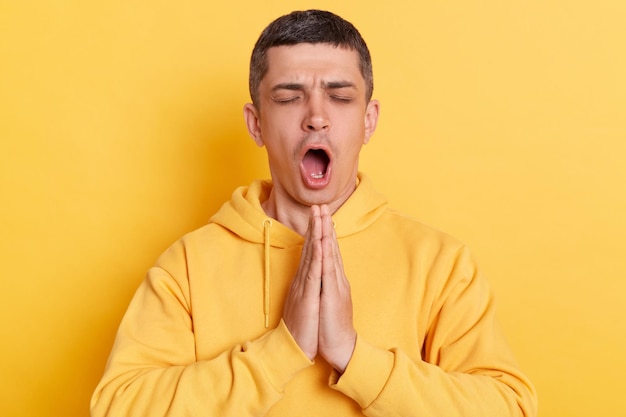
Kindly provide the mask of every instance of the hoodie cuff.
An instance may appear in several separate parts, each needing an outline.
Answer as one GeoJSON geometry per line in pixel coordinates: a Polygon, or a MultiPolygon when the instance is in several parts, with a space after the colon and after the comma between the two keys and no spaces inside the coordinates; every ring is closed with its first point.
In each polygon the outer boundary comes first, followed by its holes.
{"type": "Polygon", "coordinates": [[[274,330],[267,333],[262,337],[256,341],[251,343],[250,349],[256,352],[259,364],[270,382],[278,391],[282,392],[285,385],[300,371],[314,364],[308,357],[307,357],[294,340],[282,319],[279,324],[274,330]]]}
{"type": "Polygon", "coordinates": [[[366,343],[358,336],[353,354],[342,376],[334,370],[331,375],[329,383],[331,388],[343,393],[357,402],[363,410],[367,408],[377,399],[390,376],[394,363],[394,353],[381,349],[366,343]]]}

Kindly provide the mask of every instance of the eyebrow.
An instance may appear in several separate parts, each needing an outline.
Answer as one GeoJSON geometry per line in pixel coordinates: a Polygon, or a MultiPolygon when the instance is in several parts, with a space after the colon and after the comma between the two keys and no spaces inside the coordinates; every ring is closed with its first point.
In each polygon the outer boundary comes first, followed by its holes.
{"type": "Polygon", "coordinates": [[[324,88],[327,89],[333,89],[352,88],[356,88],[356,86],[353,82],[347,81],[332,81],[330,82],[324,82],[322,83],[324,88]]]}
{"type": "Polygon", "coordinates": [[[304,90],[304,86],[303,84],[295,83],[281,83],[276,85],[270,90],[273,92],[280,90],[284,90],[297,91],[304,90]]]}
{"type": "MultiPolygon", "coordinates": [[[[286,82],[288,83],[280,83],[274,86],[270,91],[275,92],[281,90],[297,91],[301,91],[305,90],[304,84],[298,83],[286,82]]],[[[353,82],[347,81],[331,81],[327,82],[322,82],[322,87],[325,89],[333,89],[352,88],[356,88],[356,86],[353,82]]]]}

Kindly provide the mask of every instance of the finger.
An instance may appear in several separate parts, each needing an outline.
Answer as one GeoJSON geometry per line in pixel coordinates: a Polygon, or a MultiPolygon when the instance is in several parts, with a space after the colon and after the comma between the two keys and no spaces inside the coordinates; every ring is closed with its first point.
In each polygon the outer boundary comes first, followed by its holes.
{"type": "Polygon", "coordinates": [[[341,275],[343,276],[344,269],[343,262],[340,249],[339,244],[336,233],[336,231],[333,224],[332,230],[332,234],[333,252],[337,270],[342,272],[341,275]]]}
{"type": "Polygon", "coordinates": [[[327,290],[329,285],[335,286],[337,284],[326,281],[336,280],[338,262],[336,261],[337,251],[337,246],[333,228],[332,219],[328,207],[324,205],[321,209],[322,237],[322,250],[323,254],[322,263],[323,263],[322,272],[323,285],[327,285],[327,290]]]}
{"type": "Polygon", "coordinates": [[[313,205],[311,209],[309,221],[309,227],[307,231],[307,236],[305,239],[305,244],[303,256],[305,264],[311,264],[316,254],[316,250],[319,250],[317,243],[321,240],[322,229],[319,206],[313,205]]]}
{"type": "Polygon", "coordinates": [[[307,229],[304,239],[303,247],[296,277],[301,277],[303,280],[306,275],[306,271],[309,269],[308,265],[312,262],[313,252],[313,247],[312,242],[320,238],[316,236],[319,234],[318,227],[319,227],[316,223],[316,218],[319,217],[319,206],[312,206],[307,229]]]}
{"type": "Polygon", "coordinates": [[[321,210],[320,206],[315,205],[311,206],[310,223],[312,224],[311,239],[315,240],[319,240],[322,236],[321,219],[321,210]]]}
{"type": "Polygon", "coordinates": [[[292,282],[292,286],[286,298],[283,319],[294,339],[300,347],[311,360],[317,355],[319,326],[319,310],[322,262],[321,235],[321,219],[319,215],[319,207],[312,207],[311,213],[301,256],[299,268],[292,282]]]}
{"type": "Polygon", "coordinates": [[[318,295],[322,276],[322,240],[322,219],[320,216],[320,208],[317,206],[311,206],[311,235],[309,238],[309,261],[308,268],[306,272],[306,278],[309,285],[309,289],[316,291],[318,295]]]}
{"type": "Polygon", "coordinates": [[[305,281],[304,291],[306,295],[314,295],[319,296],[321,284],[322,268],[322,258],[323,254],[321,238],[322,232],[322,220],[320,216],[320,210],[318,206],[312,206],[310,223],[311,231],[308,244],[308,259],[305,264],[305,268],[303,278],[305,281]]]}
{"type": "Polygon", "coordinates": [[[307,230],[304,239],[302,254],[300,262],[300,266],[302,266],[303,261],[306,260],[308,254],[309,256],[310,252],[310,247],[311,237],[313,229],[313,218],[311,215],[309,218],[307,230]]]}
{"type": "Polygon", "coordinates": [[[345,275],[342,257],[333,221],[330,213],[323,209],[322,210],[323,234],[323,249],[324,254],[323,261],[324,263],[322,275],[323,283],[327,289],[335,288],[341,293],[346,294],[350,294],[350,283],[345,275]]]}
{"type": "Polygon", "coordinates": [[[322,213],[322,216],[324,220],[325,226],[324,231],[324,235],[329,237],[330,241],[332,244],[332,252],[335,262],[338,271],[343,271],[343,264],[338,241],[335,228],[335,225],[331,215],[327,207],[322,213]]]}

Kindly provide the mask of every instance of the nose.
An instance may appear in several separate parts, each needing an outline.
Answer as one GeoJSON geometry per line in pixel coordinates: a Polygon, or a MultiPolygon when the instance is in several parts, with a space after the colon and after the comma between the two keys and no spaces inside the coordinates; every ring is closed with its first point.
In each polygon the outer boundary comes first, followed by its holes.
{"type": "Polygon", "coordinates": [[[329,118],[323,102],[323,98],[318,96],[310,96],[307,101],[306,113],[302,122],[302,128],[306,131],[312,132],[328,130],[330,127],[330,120],[329,118]]]}

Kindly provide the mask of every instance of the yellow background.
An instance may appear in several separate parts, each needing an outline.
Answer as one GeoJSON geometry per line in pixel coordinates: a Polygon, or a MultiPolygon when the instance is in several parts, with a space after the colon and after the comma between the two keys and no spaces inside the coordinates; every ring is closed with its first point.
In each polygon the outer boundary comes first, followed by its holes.
{"type": "Polygon", "coordinates": [[[369,43],[375,64],[375,96],[383,103],[379,129],[362,154],[362,167],[394,206],[460,238],[474,250],[496,291],[501,319],[522,366],[538,387],[541,417],[625,416],[624,379],[626,372],[626,80],[626,2],[621,0],[395,1],[243,1],[239,2],[91,0],[23,1],[0,0],[0,318],[0,416],[87,416],[89,397],[101,375],[119,321],[136,286],[157,256],[180,235],[205,223],[235,187],[267,173],[264,150],[256,148],[244,129],[241,108],[247,102],[247,60],[256,37],[270,20],[295,8],[330,8],[355,23],[369,43]]]}

